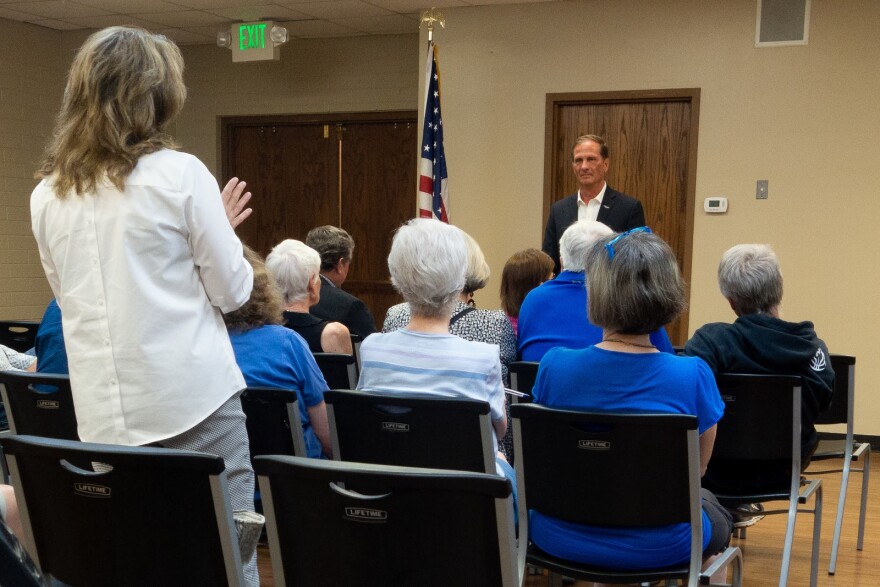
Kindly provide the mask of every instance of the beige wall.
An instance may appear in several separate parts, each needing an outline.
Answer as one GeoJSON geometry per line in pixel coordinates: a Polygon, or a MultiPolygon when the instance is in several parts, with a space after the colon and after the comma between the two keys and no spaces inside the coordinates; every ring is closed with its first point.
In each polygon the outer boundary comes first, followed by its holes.
{"type": "Polygon", "coordinates": [[[482,242],[496,276],[490,287],[497,290],[497,277],[506,257],[518,249],[541,244],[545,93],[701,87],[701,103],[691,295],[691,330],[708,321],[731,321],[734,317],[718,293],[714,274],[722,251],[739,242],[771,242],[780,256],[785,277],[784,319],[813,321],[832,352],[854,354],[858,359],[858,432],[880,435],[880,399],[870,394],[880,383],[877,334],[880,322],[874,298],[880,279],[874,272],[880,181],[880,111],[875,104],[880,91],[880,53],[875,24],[880,21],[880,4],[871,0],[813,3],[809,46],[755,49],[754,40],[756,1],[717,2],[688,1],[586,0],[571,2],[445,10],[448,27],[435,35],[441,49],[445,143],[450,174],[452,219],[482,242]],[[725,195],[731,204],[726,215],[710,216],[701,211],[704,197],[725,195]],[[769,179],[769,200],[755,201],[755,180],[769,179]]]}
{"type": "MultiPolygon", "coordinates": [[[[874,25],[880,21],[880,4],[872,0],[813,1],[809,46],[766,49],[754,48],[755,0],[704,2],[697,0],[584,0],[516,6],[446,9],[447,27],[434,33],[440,48],[447,155],[450,171],[452,219],[482,242],[495,276],[478,300],[483,308],[497,305],[498,278],[505,259],[516,250],[541,243],[545,93],[697,87],[702,89],[691,300],[691,330],[706,322],[733,318],[717,291],[714,275],[720,253],[736,242],[770,242],[780,254],[787,283],[783,315],[790,320],[812,319],[833,352],[857,355],[860,393],[858,431],[880,436],[880,401],[869,392],[880,383],[875,337],[880,321],[872,300],[880,281],[872,272],[880,180],[880,151],[871,139],[880,136],[880,110],[873,104],[880,93],[880,52],[874,25]],[[709,217],[702,212],[702,200],[709,195],[725,195],[731,203],[728,214],[709,217]],[[754,200],[755,180],[770,180],[770,200],[754,200]]],[[[214,47],[184,47],[191,98],[176,129],[181,142],[216,171],[218,115],[409,109],[418,107],[425,34],[296,41],[283,48],[280,63],[232,64],[229,53],[214,47]]],[[[27,197],[34,183],[29,178],[58,103],[72,36],[0,20],[0,93],[0,135],[2,190],[0,197],[0,317],[25,317],[48,300],[48,289],[41,280],[27,220],[27,197]]]]}
{"type": "Polygon", "coordinates": [[[58,62],[60,36],[57,32],[32,25],[16,23],[0,19],[0,319],[39,319],[51,296],[40,262],[31,230],[29,208],[29,196],[36,183],[33,176],[52,125],[62,93],[64,69],[58,62]]]}

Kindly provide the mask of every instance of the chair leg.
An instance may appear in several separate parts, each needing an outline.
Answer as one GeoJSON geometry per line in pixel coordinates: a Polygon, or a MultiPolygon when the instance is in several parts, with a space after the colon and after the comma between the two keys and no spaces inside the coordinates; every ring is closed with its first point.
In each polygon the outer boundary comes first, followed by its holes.
{"type": "Polygon", "coordinates": [[[811,574],[810,587],[816,587],[817,583],[819,555],[821,527],[821,521],[823,505],[823,488],[820,484],[816,490],[815,499],[814,515],[813,536],[811,564],[811,574]]]}
{"type": "Polygon", "coordinates": [[[786,587],[790,565],[791,555],[795,528],[797,513],[798,497],[795,493],[790,500],[787,524],[779,582],[779,587],[786,587]]]}
{"type": "Polygon", "coordinates": [[[857,544],[857,550],[863,550],[864,533],[866,514],[866,509],[869,483],[871,452],[871,448],[869,445],[864,453],[864,460],[862,470],[862,482],[860,512],[859,525],[857,544]]]}
{"type": "Polygon", "coordinates": [[[840,537],[841,533],[847,495],[848,483],[852,459],[844,457],[843,465],[837,515],[833,537],[830,561],[828,575],[834,575],[836,571],[836,563],[838,554],[840,537]]]}
{"type": "Polygon", "coordinates": [[[548,583],[549,587],[562,587],[563,583],[562,576],[561,574],[550,571],[549,574],[549,579],[548,583]]]}

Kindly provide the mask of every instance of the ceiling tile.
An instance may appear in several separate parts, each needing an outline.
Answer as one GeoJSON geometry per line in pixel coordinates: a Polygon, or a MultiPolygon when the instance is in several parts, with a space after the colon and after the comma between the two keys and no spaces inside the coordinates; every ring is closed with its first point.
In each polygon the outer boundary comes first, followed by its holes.
{"type": "Polygon", "coordinates": [[[403,14],[408,13],[421,13],[433,6],[442,12],[442,8],[455,7],[463,7],[482,3],[482,0],[437,0],[427,4],[422,0],[365,0],[370,4],[403,14]]]}
{"type": "Polygon", "coordinates": [[[98,29],[113,26],[136,26],[155,32],[160,28],[164,28],[164,26],[154,22],[141,19],[130,15],[116,14],[90,17],[78,17],[65,19],[67,21],[76,25],[81,28],[89,28],[98,29]]]}
{"type": "Polygon", "coordinates": [[[45,19],[61,20],[70,17],[83,17],[109,14],[103,10],[75,3],[62,0],[47,0],[38,2],[20,2],[3,5],[10,9],[41,17],[45,19]]]}
{"type": "Polygon", "coordinates": [[[321,20],[313,20],[311,21],[294,21],[279,23],[288,29],[290,36],[294,38],[306,38],[329,37],[353,35],[363,34],[358,31],[344,26],[321,20]]]}
{"type": "Polygon", "coordinates": [[[133,15],[148,21],[162,24],[168,27],[180,27],[201,26],[226,23],[228,20],[216,15],[201,11],[192,10],[168,13],[141,13],[139,12],[133,15]]]}
{"type": "Polygon", "coordinates": [[[267,3],[265,0],[179,0],[173,0],[174,3],[191,9],[208,10],[215,10],[225,8],[231,8],[255,5],[263,5],[267,3]]]}
{"type": "Polygon", "coordinates": [[[396,15],[351,18],[331,19],[331,22],[370,34],[417,34],[419,29],[419,19],[395,14],[396,15]]]}
{"type": "Polygon", "coordinates": [[[331,19],[367,16],[384,16],[389,14],[388,10],[356,0],[329,0],[329,1],[305,3],[297,6],[296,10],[320,19],[331,19]]]}
{"type": "Polygon", "coordinates": [[[187,10],[187,7],[182,6],[178,3],[174,3],[163,0],[76,0],[77,3],[119,14],[130,14],[134,12],[171,12],[187,10]]]}
{"type": "Polygon", "coordinates": [[[261,20],[272,20],[278,22],[282,21],[305,20],[313,18],[312,16],[306,14],[288,7],[281,6],[277,4],[265,4],[267,5],[249,6],[233,8],[214,9],[208,11],[210,12],[236,22],[251,22],[261,20]]]}

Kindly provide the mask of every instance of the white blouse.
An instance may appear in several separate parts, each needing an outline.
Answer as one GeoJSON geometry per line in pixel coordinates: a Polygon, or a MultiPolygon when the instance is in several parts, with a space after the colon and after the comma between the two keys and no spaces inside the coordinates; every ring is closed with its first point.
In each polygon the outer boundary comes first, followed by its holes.
{"type": "Polygon", "coordinates": [[[105,181],[92,193],[57,198],[49,180],[43,180],[31,195],[32,226],[46,275],[60,306],[80,438],[85,441],[133,445],[142,445],[178,435],[205,419],[245,385],[234,356],[221,313],[235,310],[249,299],[253,281],[252,267],[243,259],[242,246],[226,218],[216,180],[196,157],[169,149],[141,157],[121,192],[105,181]]]}

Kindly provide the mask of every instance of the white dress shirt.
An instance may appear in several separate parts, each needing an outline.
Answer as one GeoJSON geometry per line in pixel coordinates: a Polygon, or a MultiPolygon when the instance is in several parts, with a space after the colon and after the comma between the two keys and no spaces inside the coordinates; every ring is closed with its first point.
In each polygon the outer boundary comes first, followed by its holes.
{"type": "Polygon", "coordinates": [[[80,437],[83,441],[141,445],[178,435],[204,420],[245,385],[234,356],[221,313],[232,311],[249,299],[253,281],[252,267],[243,259],[242,247],[226,217],[217,183],[205,166],[193,156],[167,149],[141,157],[121,192],[108,182],[101,183],[93,193],[57,198],[49,180],[43,180],[31,195],[32,226],[45,272],[60,306],[80,437]]]}
{"type": "Polygon", "coordinates": [[[578,192],[577,204],[578,216],[578,221],[587,220],[596,221],[598,216],[607,187],[607,183],[605,183],[599,193],[593,198],[586,203],[581,199],[580,189],[578,192]]]}

